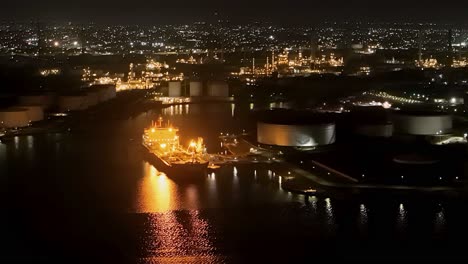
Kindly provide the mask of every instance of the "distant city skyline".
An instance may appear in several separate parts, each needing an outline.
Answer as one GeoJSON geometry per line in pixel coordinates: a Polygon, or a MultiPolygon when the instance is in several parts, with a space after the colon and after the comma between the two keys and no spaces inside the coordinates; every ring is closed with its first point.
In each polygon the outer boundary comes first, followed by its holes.
{"type": "Polygon", "coordinates": [[[303,24],[316,23],[324,20],[337,21],[349,20],[354,21],[379,21],[442,22],[467,24],[468,20],[464,12],[468,6],[467,2],[448,1],[433,3],[419,0],[413,1],[394,0],[390,3],[364,0],[357,3],[343,0],[329,2],[325,1],[321,2],[299,0],[293,1],[264,1],[266,0],[252,1],[241,0],[229,2],[208,0],[192,1],[182,0],[162,3],[158,1],[149,1],[131,2],[120,0],[103,0],[99,1],[83,0],[74,2],[55,0],[36,1],[29,0],[3,2],[0,12],[2,20],[20,21],[29,20],[60,21],[108,23],[134,23],[149,24],[172,23],[186,23],[203,20],[207,21],[230,20],[237,22],[245,20],[252,21],[268,21],[280,23],[298,23],[303,24]]]}

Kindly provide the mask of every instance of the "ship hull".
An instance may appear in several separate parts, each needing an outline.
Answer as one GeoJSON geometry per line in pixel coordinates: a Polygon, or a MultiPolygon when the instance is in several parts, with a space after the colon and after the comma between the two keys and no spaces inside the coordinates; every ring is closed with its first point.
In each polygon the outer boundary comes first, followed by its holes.
{"type": "Polygon", "coordinates": [[[187,180],[198,179],[202,179],[206,177],[207,173],[208,162],[198,163],[187,163],[183,164],[175,163],[169,163],[162,159],[156,154],[149,149],[143,144],[143,148],[145,152],[145,159],[153,165],[159,170],[167,174],[169,177],[179,179],[187,180]]]}

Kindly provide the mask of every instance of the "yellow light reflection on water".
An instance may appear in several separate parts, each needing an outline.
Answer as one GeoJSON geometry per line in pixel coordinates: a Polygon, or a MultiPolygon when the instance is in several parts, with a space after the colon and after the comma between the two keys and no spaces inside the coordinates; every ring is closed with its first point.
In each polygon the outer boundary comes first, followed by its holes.
{"type": "Polygon", "coordinates": [[[160,172],[153,166],[145,162],[144,165],[144,176],[138,187],[137,208],[135,209],[139,212],[165,212],[171,210],[172,203],[171,198],[175,196],[175,185],[164,173],[160,172]]]}
{"type": "Polygon", "coordinates": [[[2,160],[6,160],[6,154],[7,152],[6,145],[2,143],[0,143],[0,161],[2,160]]]}
{"type": "Polygon", "coordinates": [[[149,213],[147,215],[150,225],[146,233],[144,245],[155,254],[150,260],[156,262],[166,262],[170,256],[171,262],[178,263],[184,262],[188,259],[191,261],[194,256],[197,258],[193,262],[219,263],[218,257],[215,252],[215,248],[209,236],[210,225],[200,214],[198,210],[178,210],[181,209],[187,209],[175,198],[184,192],[186,199],[185,203],[190,207],[198,208],[199,194],[196,186],[190,185],[182,187],[177,185],[164,174],[160,172],[153,166],[145,162],[143,166],[144,174],[143,178],[138,187],[138,195],[139,207],[137,212],[149,213]]]}
{"type": "Polygon", "coordinates": [[[314,211],[315,212],[317,212],[317,198],[316,196],[312,196],[311,199],[311,204],[314,211]]]}
{"type": "Polygon", "coordinates": [[[147,242],[150,246],[150,247],[158,250],[162,252],[170,252],[178,256],[182,256],[187,254],[188,247],[186,245],[186,239],[187,235],[184,229],[182,224],[177,220],[177,217],[174,211],[171,211],[160,214],[149,214],[151,227],[149,230],[152,234],[147,242]]]}
{"type": "Polygon", "coordinates": [[[360,224],[362,227],[366,225],[368,221],[368,218],[367,209],[365,205],[366,204],[361,204],[360,207],[360,224]]]}
{"type": "Polygon", "coordinates": [[[232,103],[231,106],[231,116],[234,117],[235,113],[235,104],[232,103]]]}
{"type": "Polygon", "coordinates": [[[18,150],[19,146],[19,137],[17,136],[14,137],[14,142],[15,150],[18,150]]]}
{"type": "Polygon", "coordinates": [[[332,205],[330,198],[326,198],[325,201],[325,206],[326,220],[328,224],[327,226],[330,228],[333,228],[334,224],[335,224],[334,213],[332,205]]]}
{"type": "Polygon", "coordinates": [[[33,136],[30,135],[28,136],[27,137],[28,150],[32,150],[33,148],[34,140],[33,136]]]}
{"type": "Polygon", "coordinates": [[[199,197],[198,191],[196,187],[192,185],[189,185],[185,190],[185,196],[186,200],[185,202],[189,208],[197,209],[200,205],[199,197]]]}
{"type": "Polygon", "coordinates": [[[210,238],[209,231],[211,228],[210,224],[201,216],[198,210],[190,210],[186,212],[172,211],[160,214],[149,214],[150,229],[148,231],[149,235],[146,244],[149,248],[153,250],[155,256],[151,258],[151,263],[218,263],[224,262],[216,255],[214,246],[210,238]]]}
{"type": "Polygon", "coordinates": [[[233,187],[238,187],[239,181],[237,168],[234,165],[233,170],[233,179],[232,183],[233,187]]]}
{"type": "Polygon", "coordinates": [[[406,227],[407,223],[407,211],[403,203],[402,202],[399,206],[399,211],[397,221],[397,227],[399,231],[403,231],[406,227]]]}
{"type": "Polygon", "coordinates": [[[437,233],[439,233],[443,231],[445,227],[446,222],[445,215],[443,208],[441,208],[441,210],[437,213],[436,213],[434,225],[434,231],[437,233]]]}

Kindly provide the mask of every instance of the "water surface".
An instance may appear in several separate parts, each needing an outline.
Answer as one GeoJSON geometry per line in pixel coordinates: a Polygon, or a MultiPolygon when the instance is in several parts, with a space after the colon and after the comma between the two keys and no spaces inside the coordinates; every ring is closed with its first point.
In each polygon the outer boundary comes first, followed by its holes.
{"type": "Polygon", "coordinates": [[[209,152],[219,151],[218,133],[233,133],[252,129],[249,105],[240,106],[228,103],[169,107],[161,112],[155,111],[140,114],[131,118],[102,120],[67,133],[37,135],[17,138],[7,145],[0,145],[0,174],[4,213],[1,222],[4,229],[2,256],[5,260],[82,262],[92,260],[149,263],[238,263],[255,262],[268,263],[286,261],[310,262],[320,258],[404,258],[408,256],[421,258],[444,257],[465,257],[463,240],[468,233],[465,201],[451,200],[420,196],[396,197],[378,194],[367,197],[347,195],[338,193],[316,197],[291,194],[281,189],[282,173],[288,169],[277,165],[244,165],[226,166],[197,183],[178,182],[163,174],[143,159],[139,146],[139,139],[144,128],[161,114],[179,128],[182,142],[200,136],[205,137],[209,152]]]}

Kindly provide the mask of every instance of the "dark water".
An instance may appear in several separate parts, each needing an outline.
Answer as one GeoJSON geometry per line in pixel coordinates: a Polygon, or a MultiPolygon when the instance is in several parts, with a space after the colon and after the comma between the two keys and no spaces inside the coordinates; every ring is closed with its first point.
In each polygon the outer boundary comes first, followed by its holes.
{"type": "MultiPolygon", "coordinates": [[[[318,197],[306,197],[285,192],[279,185],[283,178],[278,175],[288,169],[272,165],[249,165],[227,166],[198,183],[185,183],[175,182],[144,161],[138,147],[141,131],[162,113],[148,112],[126,120],[101,120],[91,124],[80,124],[69,133],[40,135],[17,138],[7,145],[0,145],[0,168],[3,212],[1,217],[2,241],[0,260],[26,262],[101,263],[238,263],[311,262],[320,258],[370,259],[441,258],[466,258],[464,239],[468,233],[467,226],[466,201],[420,196],[397,197],[381,194],[365,197],[336,193],[318,197]]],[[[162,114],[169,117],[173,123],[181,129],[180,134],[183,142],[199,135],[207,139],[208,151],[213,152],[220,148],[216,138],[220,132],[236,132],[253,129],[248,120],[250,106],[240,106],[209,104],[174,107],[163,110],[162,114]]]]}

